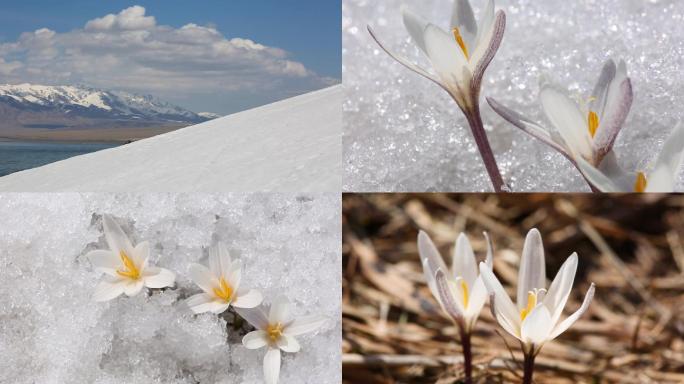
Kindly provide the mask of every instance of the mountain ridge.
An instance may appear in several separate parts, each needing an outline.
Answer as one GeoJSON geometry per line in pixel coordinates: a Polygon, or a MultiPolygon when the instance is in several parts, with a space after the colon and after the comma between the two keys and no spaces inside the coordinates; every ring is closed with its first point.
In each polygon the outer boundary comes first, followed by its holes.
{"type": "Polygon", "coordinates": [[[25,83],[21,84],[0,84],[0,101],[4,114],[9,114],[17,118],[18,124],[30,127],[31,113],[62,118],[57,120],[81,119],[138,121],[148,123],[152,122],[169,123],[199,123],[210,119],[213,114],[193,112],[150,95],[142,95],[121,91],[107,90],[79,85],[58,85],[58,86],[25,83]]]}

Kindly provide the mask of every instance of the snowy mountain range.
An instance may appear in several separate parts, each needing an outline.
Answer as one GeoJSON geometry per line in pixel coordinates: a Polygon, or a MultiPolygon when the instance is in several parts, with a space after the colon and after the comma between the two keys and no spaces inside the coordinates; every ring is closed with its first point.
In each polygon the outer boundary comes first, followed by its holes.
{"type": "Polygon", "coordinates": [[[209,113],[196,113],[148,95],[140,95],[118,91],[110,91],[81,86],[50,86],[30,84],[18,84],[16,85],[0,85],[0,120],[17,122],[22,125],[38,120],[47,124],[52,119],[58,126],[71,126],[69,120],[77,120],[81,122],[85,119],[96,125],[92,120],[111,120],[133,122],[138,121],[147,124],[155,122],[164,123],[199,123],[219,116],[209,113]]]}

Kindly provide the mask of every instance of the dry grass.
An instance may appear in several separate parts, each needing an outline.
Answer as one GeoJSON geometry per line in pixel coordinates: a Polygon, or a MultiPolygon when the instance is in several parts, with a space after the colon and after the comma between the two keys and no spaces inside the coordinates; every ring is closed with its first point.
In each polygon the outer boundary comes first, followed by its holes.
{"type": "MultiPolygon", "coordinates": [[[[463,230],[467,233],[478,257],[483,258],[485,249],[482,231],[490,233],[495,247],[495,271],[513,297],[519,257],[525,235],[530,228],[538,227],[546,244],[547,276],[553,277],[565,258],[575,251],[579,254],[579,269],[565,315],[577,309],[591,281],[597,284],[596,296],[588,312],[568,331],[544,347],[537,359],[535,383],[684,383],[684,196],[672,195],[460,194],[346,194],[343,199],[343,382],[348,383],[457,383],[461,377],[459,344],[456,329],[440,310],[425,284],[416,248],[416,232],[421,228],[430,235],[444,255],[449,255],[456,235],[463,230]]],[[[476,383],[520,382],[520,345],[497,325],[486,307],[477,323],[473,343],[476,383]]]]}

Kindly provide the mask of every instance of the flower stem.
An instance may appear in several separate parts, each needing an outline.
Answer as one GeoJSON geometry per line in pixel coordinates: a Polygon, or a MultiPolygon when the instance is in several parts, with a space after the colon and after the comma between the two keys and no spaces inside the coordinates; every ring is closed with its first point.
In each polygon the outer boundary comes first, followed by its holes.
{"type": "Polygon", "coordinates": [[[464,382],[466,384],[472,384],[472,358],[471,341],[471,337],[470,332],[466,331],[465,327],[462,325],[459,326],[460,332],[460,336],[462,348],[462,352],[464,357],[464,373],[465,377],[464,382]]]}
{"type": "Polygon", "coordinates": [[[532,384],[533,382],[532,380],[534,368],[534,362],[536,355],[531,351],[525,353],[524,362],[524,371],[523,384],[532,384]]]}
{"type": "Polygon", "coordinates": [[[505,184],[502,177],[487,137],[480,114],[479,105],[476,105],[468,111],[464,111],[479,151],[490,179],[494,188],[495,192],[500,193],[508,190],[508,188],[505,184]]]}

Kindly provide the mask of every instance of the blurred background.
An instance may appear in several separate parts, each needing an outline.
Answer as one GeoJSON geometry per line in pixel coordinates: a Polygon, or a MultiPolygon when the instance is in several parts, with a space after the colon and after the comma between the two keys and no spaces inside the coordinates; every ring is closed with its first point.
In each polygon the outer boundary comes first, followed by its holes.
{"type": "MultiPolygon", "coordinates": [[[[587,313],[571,328],[543,348],[536,361],[535,383],[683,383],[684,377],[684,196],[647,194],[636,195],[546,194],[344,194],[343,202],[343,383],[458,383],[462,377],[460,345],[454,325],[440,310],[425,283],[416,246],[417,233],[420,228],[430,235],[449,265],[456,235],[466,231],[479,261],[485,259],[486,245],[482,232],[487,231],[494,242],[494,271],[514,299],[519,259],[525,235],[533,227],[540,229],[545,245],[547,278],[553,278],[564,260],[574,251],[580,256],[577,275],[563,318],[577,309],[591,282],[596,282],[596,295],[587,313]]],[[[474,376],[477,383],[521,382],[520,344],[495,323],[486,304],[475,327],[473,338],[474,376]]]]}

